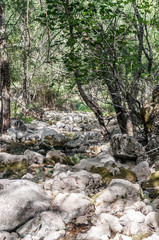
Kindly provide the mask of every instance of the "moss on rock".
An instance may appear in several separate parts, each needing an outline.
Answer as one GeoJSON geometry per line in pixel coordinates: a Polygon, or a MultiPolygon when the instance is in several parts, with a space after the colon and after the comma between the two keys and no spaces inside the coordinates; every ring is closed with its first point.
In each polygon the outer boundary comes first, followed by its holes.
{"type": "Polygon", "coordinates": [[[54,150],[56,151],[50,151],[46,154],[46,158],[44,162],[47,164],[52,165],[54,166],[56,162],[57,163],[68,165],[73,165],[73,163],[70,158],[60,151],[58,150],[54,150]]]}
{"type": "Polygon", "coordinates": [[[159,171],[155,171],[157,172],[152,173],[149,178],[147,182],[145,183],[144,187],[147,188],[157,188],[158,187],[159,189],[159,171]]]}
{"type": "Polygon", "coordinates": [[[149,178],[147,182],[144,183],[143,187],[149,192],[149,196],[151,199],[155,199],[155,198],[159,197],[159,171],[155,171],[157,172],[152,173],[149,178]]]}
{"type": "Polygon", "coordinates": [[[141,240],[146,238],[152,235],[152,233],[137,233],[139,234],[135,234],[132,238],[132,240],[141,240]]]}
{"type": "Polygon", "coordinates": [[[0,166],[0,173],[3,173],[4,177],[19,178],[20,178],[25,174],[26,174],[28,169],[28,165],[27,161],[15,161],[13,162],[8,162],[5,164],[1,163],[0,166]]]}
{"type": "Polygon", "coordinates": [[[110,170],[104,167],[94,167],[94,166],[89,170],[93,173],[97,173],[100,174],[107,185],[111,182],[112,179],[124,179],[129,181],[133,183],[136,182],[137,178],[136,179],[136,174],[130,170],[123,167],[121,167],[117,168],[117,171],[115,171],[116,166],[110,170]]]}

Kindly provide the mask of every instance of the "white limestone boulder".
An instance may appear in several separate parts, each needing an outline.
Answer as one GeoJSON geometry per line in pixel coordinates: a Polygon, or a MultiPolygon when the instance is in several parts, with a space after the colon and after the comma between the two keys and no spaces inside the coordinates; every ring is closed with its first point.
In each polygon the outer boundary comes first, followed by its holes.
{"type": "Polygon", "coordinates": [[[13,180],[4,179],[0,180],[0,231],[11,231],[23,224],[28,220],[33,217],[37,214],[43,211],[48,211],[46,210],[52,209],[51,200],[42,188],[42,187],[35,183],[28,180],[13,180]]]}

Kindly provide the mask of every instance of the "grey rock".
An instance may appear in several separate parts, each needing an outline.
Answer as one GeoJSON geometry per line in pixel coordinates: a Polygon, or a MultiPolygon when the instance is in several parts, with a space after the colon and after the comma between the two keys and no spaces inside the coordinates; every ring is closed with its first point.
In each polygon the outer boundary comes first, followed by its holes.
{"type": "Polygon", "coordinates": [[[27,135],[28,135],[28,131],[27,127],[22,120],[16,120],[15,122],[14,120],[13,126],[7,130],[7,133],[11,136],[14,141],[25,139],[26,139],[27,135]]]}
{"type": "Polygon", "coordinates": [[[54,150],[56,151],[48,151],[46,155],[46,161],[49,163],[54,165],[54,164],[59,162],[61,164],[67,164],[71,163],[71,162],[68,156],[65,156],[67,155],[63,153],[59,150],[54,150]]]}
{"type": "Polygon", "coordinates": [[[11,233],[3,231],[0,231],[0,240],[19,240],[19,238],[17,234],[15,233],[11,233]]]}
{"type": "Polygon", "coordinates": [[[140,155],[144,155],[145,153],[145,148],[133,137],[131,137],[126,134],[116,134],[112,136],[111,141],[111,145],[114,156],[126,159],[132,159],[136,160],[140,155]]]}
{"type": "Polygon", "coordinates": [[[23,155],[14,155],[7,153],[0,153],[0,163],[5,165],[10,163],[17,162],[24,162],[28,161],[28,157],[23,155]]]}
{"type": "Polygon", "coordinates": [[[20,131],[24,131],[24,133],[27,129],[27,127],[22,120],[16,120],[13,124],[13,128],[16,130],[20,131]]]}
{"type": "Polygon", "coordinates": [[[125,225],[130,222],[136,222],[138,225],[138,223],[142,223],[146,220],[145,219],[144,213],[143,215],[140,211],[130,210],[128,211],[127,211],[125,215],[120,218],[120,223],[123,225],[125,225]]]}
{"type": "Polygon", "coordinates": [[[47,127],[43,128],[41,135],[41,139],[43,140],[47,137],[52,136],[54,136],[58,134],[57,131],[51,128],[47,127]]]}
{"type": "Polygon", "coordinates": [[[159,212],[159,199],[158,198],[154,200],[151,204],[151,205],[153,209],[153,211],[159,212]]]}
{"type": "Polygon", "coordinates": [[[64,222],[68,223],[72,218],[77,217],[85,213],[91,206],[91,199],[82,194],[78,193],[59,193],[55,198],[53,203],[55,208],[59,211],[61,212],[62,220],[63,218],[64,222]]]}
{"type": "Polygon", "coordinates": [[[4,180],[0,180],[1,191],[0,192],[0,230],[3,231],[11,231],[21,225],[34,216],[39,213],[47,210],[52,209],[51,200],[46,194],[42,188],[38,185],[37,184],[27,180],[12,180],[2,179],[4,180]]]}
{"type": "Polygon", "coordinates": [[[82,144],[83,146],[83,140],[81,139],[77,139],[75,140],[71,140],[65,143],[64,146],[66,148],[72,149],[76,148],[80,148],[81,146],[82,144]]]}
{"type": "Polygon", "coordinates": [[[15,178],[23,176],[25,174],[26,174],[28,167],[28,160],[27,156],[21,155],[13,155],[6,153],[0,153],[0,178],[5,178],[6,176],[11,178],[15,178]]]}
{"type": "Polygon", "coordinates": [[[112,232],[114,233],[123,231],[122,230],[122,227],[119,222],[118,218],[109,214],[103,213],[102,213],[99,215],[94,217],[93,222],[93,226],[88,230],[86,234],[79,234],[77,237],[78,240],[83,239],[94,240],[98,239],[102,240],[109,239],[109,236],[110,238],[112,232]]]}
{"type": "Polygon", "coordinates": [[[101,176],[99,174],[95,174],[88,172],[84,170],[78,170],[78,172],[75,168],[67,167],[64,165],[56,164],[54,168],[53,179],[52,179],[45,181],[44,185],[44,189],[49,190],[51,190],[52,194],[71,192],[78,193],[82,193],[86,195],[91,196],[97,192],[102,185],[103,183],[101,176]]]}
{"type": "Polygon", "coordinates": [[[157,212],[151,212],[146,216],[145,221],[145,223],[149,226],[155,229],[155,231],[159,231],[159,213],[157,212]]]}
{"type": "Polygon", "coordinates": [[[120,223],[118,218],[117,217],[110,214],[104,213],[102,213],[94,217],[94,220],[91,222],[96,226],[98,226],[104,224],[108,225],[110,230],[111,231],[115,233],[117,232],[121,232],[122,230],[122,225],[120,223]]]}
{"type": "Polygon", "coordinates": [[[77,217],[77,218],[75,222],[76,225],[84,225],[82,224],[88,225],[89,224],[86,214],[85,216],[81,216],[77,217]]]}
{"type": "Polygon", "coordinates": [[[24,179],[33,180],[34,178],[34,176],[32,174],[28,173],[26,174],[21,178],[24,179]]]}
{"type": "Polygon", "coordinates": [[[26,240],[36,240],[40,239],[49,240],[54,240],[59,239],[64,236],[65,232],[65,225],[59,213],[52,212],[48,211],[49,212],[43,212],[41,213],[36,217],[30,220],[17,230],[17,232],[20,236],[20,237],[25,239],[26,240]]]}
{"type": "Polygon", "coordinates": [[[97,156],[98,157],[92,158],[82,159],[79,164],[76,164],[76,167],[82,169],[89,171],[90,171],[91,167],[95,166],[96,167],[104,167],[105,165],[106,164],[113,163],[111,164],[115,163],[115,159],[114,158],[111,154],[112,153],[107,152],[103,152],[101,153],[97,156]]]}
{"type": "Polygon", "coordinates": [[[134,171],[137,177],[137,180],[140,181],[146,181],[149,176],[150,176],[151,172],[149,166],[149,165],[146,161],[142,161],[144,162],[141,162],[136,166],[132,169],[133,173],[134,171]]]}
{"type": "Polygon", "coordinates": [[[120,179],[113,179],[109,185],[106,189],[97,194],[95,204],[96,210],[96,214],[99,214],[103,212],[107,212],[108,206],[112,203],[118,199],[123,198],[127,199],[126,198],[130,197],[134,200],[132,201],[140,200],[140,187],[138,184],[134,184],[126,180],[120,179]]]}
{"type": "Polygon", "coordinates": [[[33,151],[27,150],[24,152],[24,155],[28,157],[29,163],[30,164],[35,163],[42,164],[44,160],[44,157],[39,153],[33,151]]]}
{"type": "Polygon", "coordinates": [[[112,234],[111,233],[109,229],[109,225],[106,223],[107,224],[103,224],[98,226],[92,226],[88,232],[84,234],[78,234],[77,239],[78,240],[98,240],[96,239],[101,240],[107,240],[111,239],[108,237],[112,234]]]}
{"type": "Polygon", "coordinates": [[[126,236],[130,236],[142,233],[142,232],[147,233],[149,232],[149,228],[145,223],[129,222],[128,224],[123,227],[123,234],[128,235],[126,236]]]}

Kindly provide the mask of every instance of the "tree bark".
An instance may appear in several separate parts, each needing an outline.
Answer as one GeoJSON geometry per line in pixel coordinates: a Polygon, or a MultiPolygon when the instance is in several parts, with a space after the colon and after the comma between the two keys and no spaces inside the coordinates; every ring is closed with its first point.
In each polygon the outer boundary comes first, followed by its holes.
{"type": "Polygon", "coordinates": [[[9,63],[7,53],[7,42],[5,36],[5,30],[6,32],[5,25],[5,16],[4,5],[2,1],[0,3],[0,118],[1,116],[0,125],[0,132],[3,133],[1,132],[5,133],[10,126],[10,84],[9,67],[9,63]]]}
{"type": "Polygon", "coordinates": [[[128,133],[127,132],[127,114],[125,109],[122,105],[122,101],[119,90],[118,91],[117,85],[107,81],[106,83],[108,87],[112,100],[113,106],[114,106],[117,117],[118,124],[120,128],[122,134],[128,133]]]}
{"type": "Polygon", "coordinates": [[[26,114],[26,107],[28,100],[28,91],[27,86],[29,77],[28,76],[28,63],[30,51],[30,39],[29,22],[29,8],[30,0],[27,0],[27,8],[25,20],[24,31],[24,53],[23,64],[24,72],[23,87],[22,104],[22,113],[25,114],[26,114]]]}
{"type": "Polygon", "coordinates": [[[92,110],[96,117],[98,121],[100,126],[101,132],[105,140],[109,140],[110,136],[110,134],[106,127],[105,122],[104,120],[102,111],[99,105],[98,104],[98,103],[85,93],[84,89],[83,89],[81,84],[79,80],[78,82],[78,79],[76,79],[76,83],[77,83],[78,90],[82,98],[88,107],[92,110]]]}

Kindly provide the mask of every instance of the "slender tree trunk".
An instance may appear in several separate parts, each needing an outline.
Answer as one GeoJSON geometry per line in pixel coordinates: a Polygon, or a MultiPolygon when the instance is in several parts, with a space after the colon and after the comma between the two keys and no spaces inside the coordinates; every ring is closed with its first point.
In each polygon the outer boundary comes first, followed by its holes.
{"type": "Polygon", "coordinates": [[[10,83],[9,68],[9,64],[8,59],[7,57],[6,61],[3,61],[2,68],[2,77],[3,81],[2,92],[2,97],[3,113],[3,133],[5,133],[10,126],[10,83]]]}
{"type": "Polygon", "coordinates": [[[100,107],[96,101],[91,98],[91,97],[86,94],[80,83],[80,81],[78,81],[78,78],[76,81],[79,92],[82,98],[88,107],[92,110],[96,117],[98,121],[100,126],[101,132],[105,140],[108,140],[110,138],[110,134],[106,127],[105,122],[104,120],[102,111],[100,107]]]}
{"type": "Polygon", "coordinates": [[[23,78],[23,87],[22,102],[22,112],[24,115],[26,111],[27,97],[27,91],[28,75],[28,57],[27,42],[27,29],[25,29],[24,36],[24,51],[23,66],[24,73],[23,78]]]}
{"type": "Polygon", "coordinates": [[[23,87],[22,104],[22,113],[26,114],[26,106],[28,99],[27,87],[28,81],[28,63],[30,48],[30,39],[29,22],[29,4],[30,0],[27,0],[27,9],[25,21],[24,39],[24,53],[23,66],[24,70],[23,87]]]}
{"type": "Polygon", "coordinates": [[[2,1],[0,3],[0,89],[0,118],[1,116],[0,125],[0,130],[1,134],[3,132],[5,133],[10,126],[10,84],[9,67],[9,63],[7,53],[7,43],[5,37],[5,18],[4,5],[2,1]]]}
{"type": "Polygon", "coordinates": [[[125,109],[122,105],[122,101],[119,90],[118,89],[116,85],[111,83],[112,82],[106,82],[107,85],[111,96],[113,105],[115,109],[115,111],[117,115],[117,119],[119,127],[120,127],[121,133],[127,133],[127,114],[125,109]]]}

